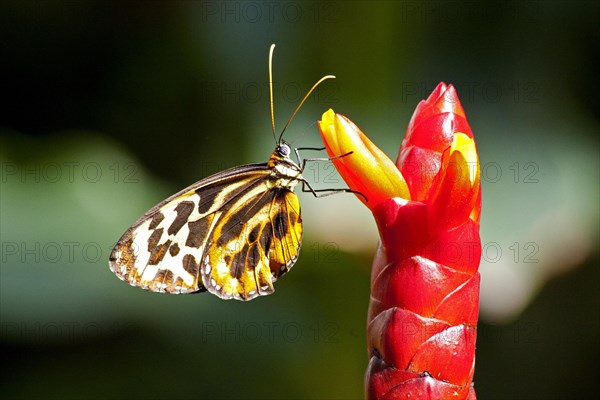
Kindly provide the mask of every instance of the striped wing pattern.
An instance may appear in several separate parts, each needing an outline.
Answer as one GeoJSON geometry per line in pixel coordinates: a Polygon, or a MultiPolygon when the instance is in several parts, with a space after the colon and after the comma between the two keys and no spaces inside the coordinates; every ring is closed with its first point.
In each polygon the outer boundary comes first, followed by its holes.
{"type": "Polygon", "coordinates": [[[299,166],[275,151],[268,163],[236,167],[200,181],[172,196],[151,209],[127,230],[113,249],[109,262],[111,270],[121,279],[131,285],[152,291],[179,294],[208,291],[224,299],[250,300],[260,295],[267,295],[274,291],[273,282],[290,269],[297,259],[302,236],[302,225],[299,202],[293,190],[301,177],[299,166]]]}

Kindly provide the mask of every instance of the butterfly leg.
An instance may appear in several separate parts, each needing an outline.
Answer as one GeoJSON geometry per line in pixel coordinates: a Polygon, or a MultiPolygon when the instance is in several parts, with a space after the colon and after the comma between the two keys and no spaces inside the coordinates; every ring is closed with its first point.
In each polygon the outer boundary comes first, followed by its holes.
{"type": "Polygon", "coordinates": [[[313,147],[303,147],[299,148],[294,148],[294,151],[297,157],[298,163],[299,165],[302,164],[302,160],[300,156],[299,151],[309,150],[314,151],[321,151],[325,150],[325,147],[319,147],[321,148],[313,147]]]}
{"type": "Polygon", "coordinates": [[[325,147],[319,148],[312,148],[306,147],[304,148],[295,148],[294,150],[297,156],[298,160],[298,164],[302,164],[301,170],[304,170],[307,162],[314,161],[330,161],[351,155],[353,151],[337,156],[331,157],[325,157],[309,158],[301,159],[299,153],[300,150],[309,150],[320,151],[325,150],[325,147]]]}
{"type": "Polygon", "coordinates": [[[367,201],[368,201],[367,197],[363,194],[361,192],[355,191],[349,188],[329,189],[315,189],[306,181],[302,179],[302,192],[309,192],[313,194],[317,198],[325,197],[339,193],[353,193],[361,196],[367,201]]]}
{"type": "Polygon", "coordinates": [[[318,198],[325,197],[338,193],[353,193],[362,196],[368,203],[368,199],[362,192],[355,191],[349,188],[320,189],[315,189],[311,186],[309,182],[303,178],[301,179],[302,185],[302,192],[308,192],[312,193],[314,197],[318,198]]]}
{"type": "MultiPolygon", "coordinates": [[[[348,193],[353,193],[362,196],[368,203],[368,200],[366,196],[360,192],[348,188],[332,189],[314,189],[307,180],[302,179],[302,191],[312,193],[316,197],[326,197],[334,194],[343,192],[348,193]]],[[[307,162],[316,161],[329,161],[352,155],[352,151],[338,156],[330,157],[309,158],[301,159],[299,152],[301,150],[307,150],[320,151],[325,150],[325,147],[318,148],[314,147],[304,147],[302,148],[295,148],[294,150],[298,159],[298,163],[301,164],[301,170],[304,171],[307,162]]]]}

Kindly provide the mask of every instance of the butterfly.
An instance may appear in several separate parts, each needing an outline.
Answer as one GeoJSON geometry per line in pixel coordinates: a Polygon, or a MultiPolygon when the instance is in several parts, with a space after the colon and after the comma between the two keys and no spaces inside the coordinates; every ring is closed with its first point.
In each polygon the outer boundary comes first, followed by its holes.
{"type": "MultiPolygon", "coordinates": [[[[275,45],[271,45],[269,56],[269,75],[272,131],[277,144],[267,163],[249,164],[228,169],[194,183],[151,208],[128,229],[117,242],[109,258],[110,269],[122,280],[133,286],[156,292],[180,294],[208,291],[223,299],[248,300],[274,292],[273,283],[287,272],[297,260],[302,240],[303,228],[299,201],[294,189],[298,183],[319,198],[318,191],[329,191],[325,195],[340,191],[353,192],[349,189],[313,189],[302,176],[306,162],[317,158],[300,160],[299,149],[295,149],[298,164],[290,158],[291,146],[282,140],[283,133],[306,99],[321,82],[335,76],[326,75],[313,86],[300,103],[288,121],[278,139],[275,134],[272,79],[272,56],[275,45]]],[[[313,147],[304,150],[321,150],[313,147]]]]}

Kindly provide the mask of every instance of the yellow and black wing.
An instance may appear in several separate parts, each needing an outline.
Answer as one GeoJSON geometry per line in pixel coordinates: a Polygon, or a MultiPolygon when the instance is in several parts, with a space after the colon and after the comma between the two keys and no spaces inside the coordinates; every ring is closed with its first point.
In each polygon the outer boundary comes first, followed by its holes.
{"type": "Polygon", "coordinates": [[[247,300],[274,292],[273,282],[291,268],[298,256],[302,235],[302,225],[299,202],[293,188],[297,182],[295,175],[282,180],[271,163],[252,164],[230,169],[200,181],[177,193],[151,209],[127,230],[114,247],[109,260],[110,269],[121,279],[134,286],[153,291],[180,294],[207,290],[224,299],[247,300]]]}

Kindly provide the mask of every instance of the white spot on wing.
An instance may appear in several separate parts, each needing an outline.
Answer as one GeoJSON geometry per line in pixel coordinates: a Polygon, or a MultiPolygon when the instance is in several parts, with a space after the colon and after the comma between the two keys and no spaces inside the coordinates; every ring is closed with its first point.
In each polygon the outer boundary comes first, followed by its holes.
{"type": "Polygon", "coordinates": [[[144,270],[143,275],[142,273],[141,280],[144,281],[149,281],[153,280],[157,273],[159,269],[157,265],[148,265],[144,270]]]}

